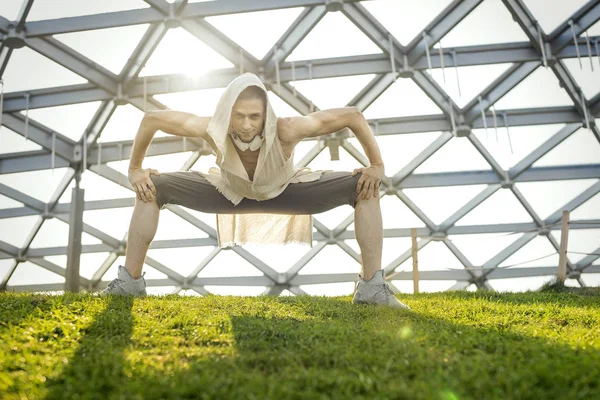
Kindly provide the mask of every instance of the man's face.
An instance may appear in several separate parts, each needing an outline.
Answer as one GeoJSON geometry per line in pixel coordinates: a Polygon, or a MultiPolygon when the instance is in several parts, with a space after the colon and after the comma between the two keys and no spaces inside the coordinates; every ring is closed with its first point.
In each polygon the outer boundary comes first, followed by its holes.
{"type": "Polygon", "coordinates": [[[265,106],[262,100],[258,99],[238,99],[235,103],[232,109],[231,120],[231,124],[234,132],[242,141],[247,143],[251,142],[254,137],[262,133],[265,117],[265,106]]]}

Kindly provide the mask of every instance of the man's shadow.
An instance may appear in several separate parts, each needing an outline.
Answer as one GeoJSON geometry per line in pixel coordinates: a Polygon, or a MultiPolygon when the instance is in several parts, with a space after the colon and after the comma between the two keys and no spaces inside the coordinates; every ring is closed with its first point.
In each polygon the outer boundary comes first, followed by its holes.
{"type": "MultiPolygon", "coordinates": [[[[539,290],[517,293],[489,291],[482,290],[477,292],[459,291],[453,291],[454,295],[467,300],[473,299],[475,297],[494,302],[507,303],[518,305],[528,305],[535,304],[544,305],[548,304],[562,306],[584,308],[592,308],[600,310],[600,292],[589,290],[556,291],[550,290],[543,291],[539,290]]],[[[422,295],[429,296],[436,295],[443,296],[447,292],[433,293],[425,293],[422,295]]],[[[594,288],[584,288],[588,290],[594,288]]]]}
{"type": "Polygon", "coordinates": [[[42,316],[51,310],[53,306],[52,298],[48,296],[40,294],[16,293],[4,293],[1,298],[0,305],[0,331],[7,329],[11,326],[16,326],[21,325],[23,320],[25,320],[30,316],[42,316]]]}
{"type": "Polygon", "coordinates": [[[129,367],[124,358],[124,351],[130,345],[134,326],[132,312],[134,298],[130,296],[109,296],[106,308],[97,314],[93,322],[87,328],[80,331],[83,336],[77,349],[62,372],[54,379],[47,379],[46,384],[48,391],[46,398],[53,399],[93,398],[106,399],[112,396],[120,390],[119,386],[123,384],[129,367]]]}
{"type": "Polygon", "coordinates": [[[462,324],[425,313],[364,305],[352,305],[348,299],[322,299],[305,296],[294,298],[267,298],[262,306],[251,309],[240,305],[234,300],[211,296],[192,320],[174,315],[161,321],[161,326],[169,332],[169,350],[157,357],[155,349],[146,350],[142,345],[154,336],[148,328],[137,332],[133,341],[132,299],[113,299],[88,330],[69,365],[58,378],[49,382],[48,399],[69,398],[208,398],[221,399],[256,398],[418,398],[431,399],[500,398],[519,388],[516,397],[537,398],[567,398],[570,389],[582,387],[590,393],[598,393],[599,357],[595,348],[579,349],[519,333],[504,324],[481,327],[474,321],[462,324]],[[151,361],[140,358],[138,363],[125,362],[124,351],[131,345],[132,351],[155,355],[151,361]],[[564,363],[573,364],[573,357],[579,358],[578,368],[558,368],[564,363]],[[225,313],[214,313],[215,308],[226,309],[225,313]],[[462,346],[456,347],[458,337],[462,346]]]}

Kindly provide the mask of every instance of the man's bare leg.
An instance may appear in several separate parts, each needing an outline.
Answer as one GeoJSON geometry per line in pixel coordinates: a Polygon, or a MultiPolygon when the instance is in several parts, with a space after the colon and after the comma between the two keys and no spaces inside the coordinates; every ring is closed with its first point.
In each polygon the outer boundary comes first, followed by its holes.
{"type": "Polygon", "coordinates": [[[147,203],[141,200],[136,199],[134,210],[130,224],[128,234],[125,267],[134,280],[140,277],[148,248],[154,237],[157,229],[159,218],[159,209],[155,200],[147,203]]]}
{"type": "Polygon", "coordinates": [[[357,241],[361,250],[362,262],[362,271],[363,279],[370,280],[376,272],[381,269],[383,236],[382,217],[379,197],[372,196],[368,199],[361,199],[359,194],[356,200],[355,211],[355,233],[357,241]]]}

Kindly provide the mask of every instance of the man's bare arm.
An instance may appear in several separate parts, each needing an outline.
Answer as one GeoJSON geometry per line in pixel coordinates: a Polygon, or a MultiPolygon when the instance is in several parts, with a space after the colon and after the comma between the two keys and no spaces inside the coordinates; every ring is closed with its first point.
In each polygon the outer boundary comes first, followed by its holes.
{"type": "Polygon", "coordinates": [[[130,162],[130,169],[141,168],[144,157],[155,133],[159,130],[169,134],[187,137],[198,137],[211,142],[207,130],[210,117],[199,117],[193,114],[179,111],[166,110],[164,111],[151,111],[146,113],[143,118],[134,140],[130,162]]]}
{"type": "Polygon", "coordinates": [[[285,118],[283,123],[282,138],[285,142],[296,144],[305,138],[311,137],[315,137],[332,133],[347,128],[351,130],[361,144],[371,164],[384,166],[378,145],[370,128],[366,120],[358,108],[354,107],[346,107],[319,111],[306,116],[285,118]]]}

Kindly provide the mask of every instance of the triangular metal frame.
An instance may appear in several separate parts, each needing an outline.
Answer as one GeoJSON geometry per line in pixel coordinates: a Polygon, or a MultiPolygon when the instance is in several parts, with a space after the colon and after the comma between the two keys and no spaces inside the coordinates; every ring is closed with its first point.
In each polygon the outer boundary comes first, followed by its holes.
{"type": "MultiPolygon", "coordinates": [[[[418,230],[420,250],[433,240],[441,240],[463,265],[464,270],[423,271],[419,278],[458,280],[455,289],[464,289],[470,284],[489,289],[488,279],[555,274],[556,266],[502,269],[497,266],[538,235],[544,235],[558,252],[559,245],[549,232],[556,229],[562,209],[573,210],[600,192],[600,182],[592,186],[543,221],[514,184],[518,182],[594,178],[600,178],[600,165],[534,168],[533,164],[586,123],[600,142],[600,131],[593,118],[600,115],[600,94],[587,101],[561,59],[588,54],[586,42],[579,36],[600,19],[600,1],[591,0],[550,34],[543,33],[522,0],[502,0],[528,37],[530,42],[451,48],[463,66],[510,62],[515,64],[461,109],[427,72],[426,52],[484,0],[454,0],[408,46],[403,46],[356,0],[344,0],[341,12],[381,49],[382,54],[328,59],[282,62],[329,11],[330,3],[320,0],[283,0],[264,2],[217,1],[189,4],[184,0],[168,3],[164,0],[144,0],[151,8],[45,21],[26,22],[34,0],[25,0],[16,20],[11,22],[0,16],[0,78],[14,50],[4,45],[4,38],[22,38],[26,46],[84,78],[90,83],[4,94],[3,126],[25,136],[25,118],[20,114],[21,110],[101,100],[101,105],[85,130],[89,162],[101,152],[101,166],[88,162],[87,168],[108,180],[130,188],[126,177],[105,164],[129,154],[133,141],[95,144],[117,106],[129,103],[141,110],[167,108],[153,97],[158,94],[225,86],[242,71],[257,73],[268,87],[302,115],[315,108],[308,99],[290,86],[293,72],[297,80],[374,73],[375,77],[347,104],[366,110],[399,76],[410,77],[444,113],[440,115],[383,119],[368,121],[377,135],[440,131],[444,133],[403,169],[385,179],[382,195],[395,195],[426,224],[418,230]],[[559,123],[567,125],[508,171],[503,169],[471,131],[494,124],[490,107],[546,61],[573,102],[574,107],[551,107],[523,110],[495,110],[510,115],[512,126],[559,123]],[[235,65],[235,69],[214,70],[198,81],[177,74],[139,78],[139,73],[169,28],[182,27],[235,65]],[[203,19],[208,16],[296,7],[306,8],[261,61],[255,58],[203,19]],[[55,34],[139,24],[149,23],[147,31],[118,76],[53,38],[55,34]],[[408,187],[486,184],[486,188],[438,226],[402,192],[408,187]],[[510,190],[531,216],[533,223],[457,226],[456,222],[500,189],[510,190]],[[468,140],[489,164],[492,170],[431,174],[414,174],[415,169],[451,140],[468,140]],[[474,266],[448,238],[450,234],[519,232],[523,235],[481,266],[474,266]],[[571,34],[571,23],[578,39],[574,45],[571,34]],[[391,48],[396,71],[391,71],[391,48]],[[275,77],[278,63],[280,86],[275,77]]],[[[0,194],[23,203],[24,207],[0,210],[0,218],[33,215],[40,216],[22,248],[0,241],[0,259],[13,259],[13,266],[0,284],[0,290],[63,290],[60,284],[8,286],[8,282],[18,264],[27,261],[63,276],[66,270],[43,257],[66,253],[64,248],[31,249],[30,245],[46,218],[58,218],[69,224],[69,204],[58,204],[58,200],[83,167],[81,157],[83,138],[78,143],[29,118],[28,137],[43,150],[0,155],[0,174],[49,169],[52,148],[56,153],[55,167],[70,167],[48,204],[0,183],[0,194]]],[[[316,245],[285,273],[279,273],[241,247],[232,248],[265,275],[261,277],[200,278],[196,275],[222,250],[215,248],[186,278],[148,256],[146,263],[167,275],[166,279],[147,280],[149,286],[176,286],[175,293],[188,288],[207,295],[205,285],[240,285],[267,286],[266,293],[278,294],[287,289],[294,294],[304,294],[299,285],[355,281],[355,274],[298,275],[301,269],[328,244],[336,244],[360,264],[360,255],[343,241],[355,237],[347,228],[354,221],[351,214],[332,230],[314,218],[316,245]]],[[[126,237],[119,240],[83,223],[83,231],[103,241],[102,245],[83,246],[82,252],[110,252],[91,280],[81,278],[81,288],[99,289],[105,286],[101,278],[124,251],[126,237]]],[[[298,164],[307,166],[324,148],[341,147],[366,167],[369,160],[347,140],[351,133],[347,130],[313,140],[317,143],[298,164]]],[[[208,234],[209,238],[165,243],[156,240],[152,246],[158,248],[216,245],[216,231],[183,208],[169,204],[169,210],[208,234]]],[[[148,155],[168,154],[184,150],[181,137],[155,138],[148,155]]],[[[575,264],[568,261],[568,272],[582,287],[581,273],[600,272],[600,267],[592,265],[600,256],[590,255],[575,264]]],[[[202,141],[187,140],[187,150],[194,151],[181,170],[190,169],[200,156],[213,153],[202,141]]],[[[411,257],[409,249],[384,268],[390,279],[411,279],[409,272],[397,271],[398,266],[411,257]]],[[[133,198],[85,202],[86,210],[133,206],[133,198]]],[[[431,68],[454,64],[449,48],[442,55],[431,53],[431,68]]],[[[410,229],[385,229],[384,237],[410,237],[410,229]]],[[[600,226],[600,221],[590,220],[570,228],[600,226]]]]}

